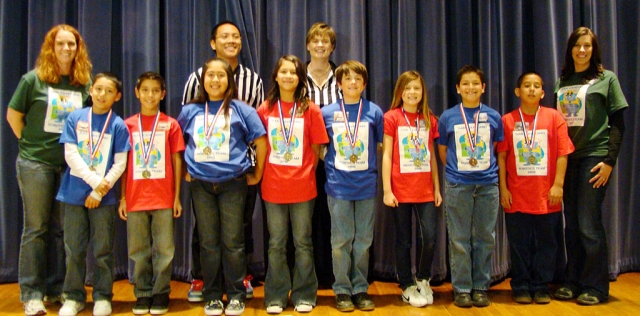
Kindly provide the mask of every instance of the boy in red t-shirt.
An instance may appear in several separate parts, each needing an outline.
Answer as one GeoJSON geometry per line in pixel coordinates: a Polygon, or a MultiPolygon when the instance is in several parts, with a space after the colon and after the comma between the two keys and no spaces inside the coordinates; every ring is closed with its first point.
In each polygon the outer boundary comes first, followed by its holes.
{"type": "Polygon", "coordinates": [[[500,194],[500,200],[505,212],[506,225],[511,251],[511,284],[514,301],[525,304],[533,302],[540,304],[549,303],[551,298],[547,284],[553,280],[556,259],[557,246],[554,229],[561,217],[564,178],[569,154],[574,151],[574,147],[568,135],[567,125],[561,114],[554,109],[540,106],[540,101],[544,96],[543,81],[540,75],[534,72],[527,72],[519,77],[515,93],[521,100],[521,107],[503,116],[504,140],[498,144],[498,155],[500,194]]]}
{"type": "Polygon", "coordinates": [[[130,143],[132,147],[129,156],[127,169],[121,180],[122,190],[120,206],[118,211],[121,219],[127,221],[128,256],[135,264],[133,279],[135,284],[134,293],[137,299],[132,313],[139,315],[150,313],[156,315],[168,312],[172,261],[174,256],[174,219],[181,215],[180,190],[182,167],[181,153],[185,148],[183,134],[176,120],[159,111],[159,104],[166,94],[165,80],[156,72],[146,72],[139,76],[136,84],[135,93],[141,104],[141,111],[125,120],[130,133],[130,143]]]}

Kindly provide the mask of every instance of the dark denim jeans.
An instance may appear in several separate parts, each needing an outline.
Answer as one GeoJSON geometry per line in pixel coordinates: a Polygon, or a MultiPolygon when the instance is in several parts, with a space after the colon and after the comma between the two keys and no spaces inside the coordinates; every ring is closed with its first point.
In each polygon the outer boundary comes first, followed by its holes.
{"type": "Polygon", "coordinates": [[[403,290],[412,285],[415,285],[412,269],[411,251],[413,235],[412,232],[412,217],[415,211],[417,222],[416,229],[416,277],[419,279],[430,279],[431,275],[431,268],[434,255],[435,239],[435,207],[434,202],[427,202],[423,203],[400,203],[397,209],[392,210],[394,217],[396,233],[395,249],[396,253],[396,270],[400,286],[403,290]]]}

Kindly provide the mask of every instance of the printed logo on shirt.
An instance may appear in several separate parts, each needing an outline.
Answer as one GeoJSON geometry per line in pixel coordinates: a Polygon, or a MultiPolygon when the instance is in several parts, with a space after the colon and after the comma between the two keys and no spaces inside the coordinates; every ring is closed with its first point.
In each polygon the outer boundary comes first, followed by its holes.
{"type": "MultiPolygon", "coordinates": [[[[78,141],[77,144],[78,152],[83,160],[89,168],[97,174],[102,176],[106,175],[107,157],[109,157],[111,149],[111,141],[112,135],[105,133],[102,141],[93,159],[91,159],[91,155],[89,147],[88,123],[79,121],[76,127],[76,133],[78,141]]],[[[92,137],[96,146],[101,133],[97,131],[92,131],[92,137]]],[[[71,175],[78,177],[80,177],[80,175],[74,172],[74,169],[71,169],[71,175]]]]}
{"type": "MultiPolygon", "coordinates": [[[[296,118],[293,124],[293,133],[289,145],[288,145],[282,132],[280,122],[278,117],[269,117],[268,125],[269,135],[269,139],[271,150],[269,157],[269,162],[273,164],[293,166],[301,166],[303,158],[303,149],[304,141],[303,137],[304,133],[304,118],[296,118]]],[[[290,118],[285,118],[284,121],[285,129],[287,129],[287,134],[290,133],[287,127],[290,123],[290,118]]]]}
{"type": "MultiPolygon", "coordinates": [[[[134,180],[145,179],[165,179],[165,160],[163,154],[165,151],[165,133],[160,131],[160,123],[153,142],[151,145],[148,160],[145,164],[144,158],[143,149],[139,141],[140,137],[138,132],[133,132],[132,137],[134,140],[134,148],[135,154],[133,164],[133,176],[134,180]]],[[[144,132],[144,138],[145,146],[148,146],[152,132],[148,132],[144,132]]]]}
{"type": "MultiPolygon", "coordinates": [[[[400,173],[430,172],[430,154],[424,138],[417,135],[407,126],[398,126],[398,137],[400,141],[398,142],[400,155],[400,173]]],[[[429,130],[421,127],[419,134],[423,136],[429,135],[429,130]]]]}
{"type": "Polygon", "coordinates": [[[62,133],[65,122],[70,113],[77,109],[82,108],[82,96],[81,92],[57,89],[49,87],[47,92],[48,96],[47,112],[45,118],[44,127],[44,131],[52,133],[62,133]]]}
{"type": "MultiPolygon", "coordinates": [[[[229,161],[230,157],[229,139],[230,135],[230,126],[229,126],[232,114],[232,109],[229,109],[229,123],[222,114],[215,122],[215,125],[210,137],[207,140],[204,121],[204,114],[197,116],[194,123],[194,138],[196,141],[196,147],[194,153],[194,160],[197,162],[212,162],[216,161],[223,162],[229,161]]],[[[213,124],[214,119],[214,115],[208,115],[209,124],[213,124]]]]}
{"type": "Polygon", "coordinates": [[[584,105],[586,92],[590,84],[586,85],[578,85],[563,87],[558,90],[557,110],[561,113],[569,127],[574,126],[583,126],[585,118],[585,109],[584,105]]]}
{"type": "Polygon", "coordinates": [[[548,171],[548,159],[547,155],[548,147],[548,138],[547,130],[536,130],[535,141],[532,148],[527,148],[525,141],[523,131],[514,130],[512,135],[513,141],[516,171],[518,176],[546,176],[548,171]]]}
{"type": "Polygon", "coordinates": [[[476,142],[474,147],[467,136],[467,132],[464,124],[458,124],[454,126],[455,140],[458,170],[463,171],[476,171],[489,169],[490,163],[490,149],[487,144],[490,143],[490,124],[488,123],[479,124],[478,129],[478,134],[475,136],[475,124],[471,123],[469,126],[471,133],[476,142]]]}
{"type": "MultiPolygon", "coordinates": [[[[335,159],[335,166],[337,170],[354,171],[367,170],[369,154],[367,149],[369,136],[369,122],[360,122],[357,138],[353,147],[350,144],[344,124],[333,124],[332,128],[334,132],[333,137],[333,144],[336,152],[335,159]]],[[[355,126],[355,122],[349,122],[349,128],[353,131],[355,126]]]]}

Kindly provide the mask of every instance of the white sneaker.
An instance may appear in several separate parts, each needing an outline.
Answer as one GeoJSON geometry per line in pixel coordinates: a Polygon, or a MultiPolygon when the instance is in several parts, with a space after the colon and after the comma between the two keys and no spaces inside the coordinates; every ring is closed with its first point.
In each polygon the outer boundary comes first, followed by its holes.
{"type": "Polygon", "coordinates": [[[307,313],[312,311],[314,306],[307,302],[299,302],[295,307],[294,311],[296,311],[302,313],[307,313]]]}
{"type": "Polygon", "coordinates": [[[240,315],[244,312],[245,306],[244,302],[240,302],[240,301],[235,299],[230,301],[225,310],[225,315],[230,316],[235,316],[240,315]]]}
{"type": "Polygon", "coordinates": [[[27,301],[23,304],[24,310],[26,316],[34,316],[38,315],[38,316],[47,314],[46,313],[46,309],[44,305],[42,300],[35,299],[27,301]]]}
{"type": "Polygon", "coordinates": [[[279,305],[275,304],[271,304],[266,308],[266,312],[269,314],[279,314],[283,311],[283,307],[279,305]]]}
{"type": "Polygon", "coordinates": [[[94,303],[93,314],[95,316],[107,316],[111,315],[112,311],[111,302],[106,300],[99,300],[94,303]]]}
{"type": "Polygon", "coordinates": [[[433,292],[431,288],[430,287],[429,280],[424,279],[420,280],[416,279],[417,287],[418,292],[426,299],[426,304],[428,305],[432,305],[433,303],[433,292]]]}
{"type": "Polygon", "coordinates": [[[418,307],[423,307],[428,304],[427,303],[426,299],[417,291],[417,285],[413,285],[408,287],[403,291],[402,296],[403,301],[410,304],[411,306],[418,307]]]}
{"type": "Polygon", "coordinates": [[[85,307],[85,303],[67,299],[59,311],[59,316],[76,316],[78,312],[82,311],[85,307]]]}

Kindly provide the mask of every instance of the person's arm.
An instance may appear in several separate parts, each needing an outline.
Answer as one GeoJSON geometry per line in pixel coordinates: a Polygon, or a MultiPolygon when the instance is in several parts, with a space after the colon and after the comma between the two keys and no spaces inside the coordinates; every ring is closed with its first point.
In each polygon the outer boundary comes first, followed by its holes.
{"type": "Polygon", "coordinates": [[[384,194],[383,201],[385,205],[392,207],[398,207],[398,202],[395,196],[392,191],[391,186],[391,172],[392,166],[393,144],[393,137],[386,134],[383,137],[383,145],[382,168],[382,172],[383,190],[384,194]]]}
{"type": "Polygon", "coordinates": [[[323,144],[312,144],[312,149],[314,153],[314,157],[313,170],[316,170],[320,157],[322,154],[322,148],[323,144]]]}
{"type": "Polygon", "coordinates": [[[183,95],[182,101],[182,105],[186,104],[190,101],[195,98],[199,87],[198,71],[191,73],[185,85],[183,95]]]}
{"type": "Polygon", "coordinates": [[[566,171],[568,160],[568,155],[564,155],[558,157],[556,161],[556,172],[553,186],[551,188],[548,195],[549,203],[552,206],[558,204],[562,202],[563,194],[563,188],[566,171]]]}
{"type": "Polygon", "coordinates": [[[172,153],[171,160],[173,166],[174,186],[175,191],[174,195],[173,216],[175,218],[179,218],[182,213],[182,207],[180,199],[181,184],[182,174],[182,157],[181,152],[172,153]]]}
{"type": "Polygon", "coordinates": [[[610,130],[608,144],[608,152],[603,161],[599,163],[591,169],[591,172],[598,172],[595,176],[591,178],[589,182],[592,183],[594,188],[598,188],[607,184],[608,181],[613,168],[617,162],[617,158],[620,150],[623,135],[625,130],[624,118],[623,114],[624,108],[613,113],[609,118],[610,130]]]}
{"type": "Polygon", "coordinates": [[[7,115],[7,120],[14,134],[17,138],[19,140],[21,139],[22,135],[21,135],[25,125],[24,118],[25,114],[17,111],[11,108],[8,108],[7,110],[6,117],[7,115]]]}
{"type": "Polygon", "coordinates": [[[429,150],[431,154],[430,162],[431,164],[431,170],[432,180],[434,192],[434,203],[436,207],[440,206],[442,202],[442,197],[440,189],[439,175],[437,161],[436,156],[434,150],[434,143],[432,140],[429,145],[429,150]]]}
{"type": "Polygon", "coordinates": [[[253,141],[256,146],[256,163],[255,170],[253,174],[247,174],[247,185],[255,185],[259,183],[262,178],[263,173],[265,164],[267,149],[267,142],[266,135],[264,135],[259,137],[253,141]]]}
{"type": "Polygon", "coordinates": [[[104,179],[111,184],[115,184],[115,182],[119,179],[126,168],[128,156],[128,152],[119,152],[114,155],[114,161],[110,169],[104,179]]]}
{"type": "Polygon", "coordinates": [[[447,150],[447,146],[445,145],[438,144],[439,157],[443,166],[446,166],[446,160],[447,150]]]}
{"type": "Polygon", "coordinates": [[[128,173],[128,168],[126,168],[124,172],[120,182],[121,184],[121,195],[120,202],[118,210],[119,217],[126,222],[127,218],[126,197],[126,186],[128,173]]]}
{"type": "Polygon", "coordinates": [[[498,152],[499,181],[500,204],[506,209],[510,209],[513,202],[512,195],[508,189],[507,180],[507,171],[506,167],[507,151],[498,152]]]}
{"type": "Polygon", "coordinates": [[[65,151],[65,160],[71,170],[94,190],[92,193],[96,199],[100,200],[102,196],[106,194],[110,188],[109,183],[103,178],[94,172],[90,170],[78,151],[77,145],[72,143],[65,143],[64,149],[65,151]]]}

